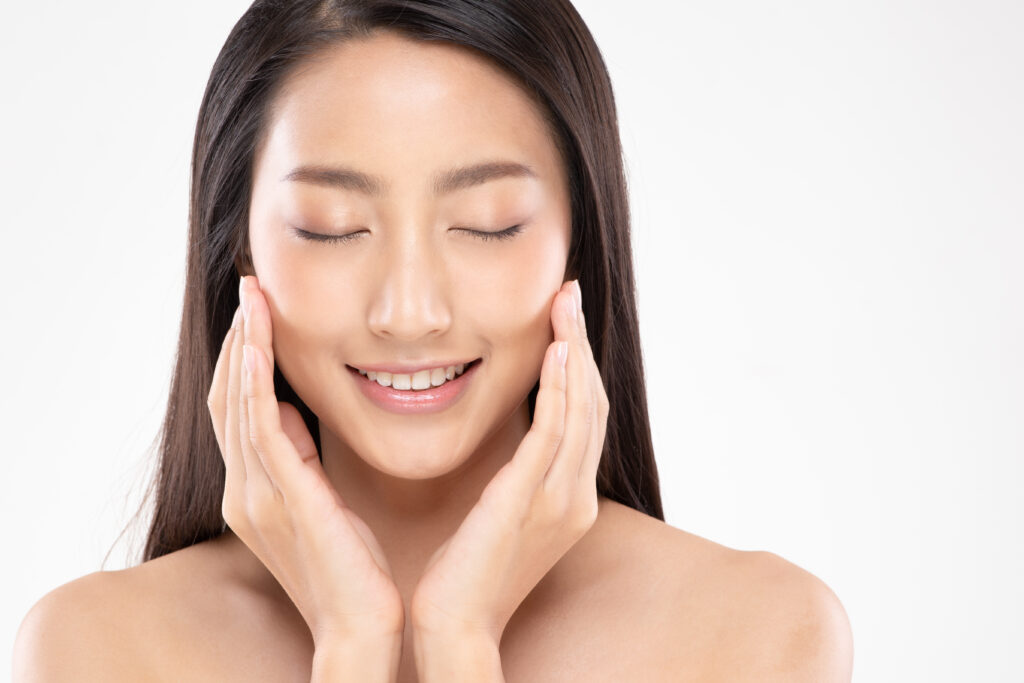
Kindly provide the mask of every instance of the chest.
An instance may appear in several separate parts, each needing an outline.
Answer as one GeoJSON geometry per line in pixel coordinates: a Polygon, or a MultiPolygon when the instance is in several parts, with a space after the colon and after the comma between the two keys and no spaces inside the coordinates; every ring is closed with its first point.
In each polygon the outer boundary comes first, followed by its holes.
{"type": "MultiPolygon", "coordinates": [[[[685,639],[678,638],[678,627],[655,619],[628,618],[623,613],[606,613],[595,619],[586,609],[578,612],[553,610],[544,615],[518,615],[511,621],[501,645],[502,666],[507,683],[563,683],[567,681],[706,681],[709,650],[706,634],[695,632],[685,639]]],[[[196,629],[186,641],[179,640],[162,658],[163,663],[157,668],[168,681],[275,682],[291,681],[309,683],[313,653],[312,643],[291,629],[249,623],[226,628],[196,629]]],[[[410,637],[406,637],[397,683],[418,682],[410,637]]]]}
{"type": "Polygon", "coordinates": [[[696,604],[686,605],[678,604],[666,594],[659,599],[649,599],[660,590],[656,583],[638,587],[635,583],[593,587],[572,604],[555,605],[539,614],[517,613],[502,641],[501,653],[504,673],[507,682],[560,683],[566,681],[643,681],[652,683],[715,680],[708,675],[719,631],[708,619],[710,611],[696,604]]]}
{"type": "MultiPolygon", "coordinates": [[[[713,681],[723,657],[728,657],[726,620],[733,593],[720,564],[706,562],[698,548],[680,545],[684,552],[667,553],[670,544],[659,538],[650,539],[635,528],[604,536],[569,557],[560,571],[550,572],[526,598],[506,627],[499,650],[507,682],[622,681],[713,681]]],[[[309,632],[297,611],[288,612],[249,598],[222,598],[181,607],[174,630],[155,640],[167,643],[155,668],[170,680],[225,681],[310,681],[313,647],[309,632]]],[[[397,683],[417,682],[411,632],[407,627],[397,683]]]]}
{"type": "MultiPolygon", "coordinates": [[[[715,655],[715,611],[700,599],[701,591],[693,591],[693,597],[680,596],[655,576],[639,574],[623,580],[601,581],[572,589],[557,582],[542,582],[513,615],[503,635],[500,652],[506,681],[538,683],[573,681],[705,681],[715,655]]],[[[255,603],[210,605],[175,612],[161,624],[162,633],[147,638],[156,657],[147,669],[159,672],[168,681],[310,682],[313,647],[306,625],[294,614],[255,603]]],[[[417,683],[411,631],[407,628],[397,683],[417,683]]]]}

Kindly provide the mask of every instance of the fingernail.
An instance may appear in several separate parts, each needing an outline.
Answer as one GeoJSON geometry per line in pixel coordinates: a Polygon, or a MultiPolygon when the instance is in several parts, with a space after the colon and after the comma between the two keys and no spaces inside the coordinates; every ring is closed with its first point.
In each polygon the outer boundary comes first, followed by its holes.
{"type": "Polygon", "coordinates": [[[577,308],[577,320],[582,320],[582,295],[581,288],[579,284],[578,279],[573,281],[574,298],[576,302],[577,308]]]}
{"type": "Polygon", "coordinates": [[[244,361],[247,372],[252,373],[254,365],[253,352],[251,347],[247,344],[243,346],[244,361]]]}

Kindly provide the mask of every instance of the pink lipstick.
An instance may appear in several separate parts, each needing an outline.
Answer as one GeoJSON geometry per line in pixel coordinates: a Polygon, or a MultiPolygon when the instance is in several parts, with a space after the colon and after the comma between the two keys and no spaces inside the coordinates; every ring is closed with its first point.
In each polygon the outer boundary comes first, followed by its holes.
{"type": "Polygon", "coordinates": [[[398,414],[424,414],[440,412],[449,408],[466,392],[482,360],[478,358],[467,365],[462,374],[437,386],[433,386],[420,390],[402,390],[384,386],[362,374],[355,368],[348,366],[349,371],[364,395],[381,409],[398,414]]]}

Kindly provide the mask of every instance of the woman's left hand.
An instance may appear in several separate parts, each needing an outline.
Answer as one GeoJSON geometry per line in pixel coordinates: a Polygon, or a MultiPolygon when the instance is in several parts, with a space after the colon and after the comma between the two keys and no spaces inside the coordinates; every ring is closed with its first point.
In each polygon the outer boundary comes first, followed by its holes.
{"type": "Polygon", "coordinates": [[[497,647],[505,626],[522,601],[553,566],[595,523],[598,511],[596,475],[605,437],[608,401],[587,337],[582,311],[573,294],[579,295],[578,285],[572,280],[559,290],[551,310],[555,340],[548,348],[543,362],[533,422],[512,459],[493,477],[455,534],[442,544],[430,559],[410,601],[410,620],[419,633],[490,638],[497,647]],[[562,340],[568,343],[566,366],[558,362],[557,349],[562,340]]]}

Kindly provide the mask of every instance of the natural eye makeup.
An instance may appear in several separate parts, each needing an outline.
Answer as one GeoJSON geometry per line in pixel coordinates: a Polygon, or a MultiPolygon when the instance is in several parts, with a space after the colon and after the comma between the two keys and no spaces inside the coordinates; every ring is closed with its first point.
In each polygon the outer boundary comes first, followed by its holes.
{"type": "Polygon", "coordinates": [[[485,241],[497,239],[500,240],[509,240],[522,231],[522,224],[517,224],[503,230],[495,232],[482,231],[465,228],[452,228],[468,232],[476,236],[485,241]]]}
{"type": "MultiPolygon", "coordinates": [[[[366,230],[362,230],[344,234],[326,234],[307,231],[293,226],[291,231],[302,239],[319,242],[341,243],[353,241],[366,232],[366,230]]],[[[484,241],[499,240],[510,240],[523,230],[521,223],[495,232],[464,228],[451,228],[454,230],[466,232],[484,241]]]]}
{"type": "Polygon", "coordinates": [[[296,227],[292,227],[291,231],[300,238],[311,241],[336,243],[353,241],[360,235],[367,231],[356,231],[351,233],[336,235],[338,234],[326,234],[307,231],[296,227]]]}

